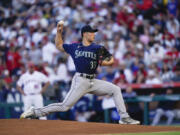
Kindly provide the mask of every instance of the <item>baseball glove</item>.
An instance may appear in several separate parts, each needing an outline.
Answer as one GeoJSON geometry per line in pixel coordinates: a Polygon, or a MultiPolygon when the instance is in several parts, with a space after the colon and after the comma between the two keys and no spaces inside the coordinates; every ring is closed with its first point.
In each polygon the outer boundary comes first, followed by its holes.
{"type": "Polygon", "coordinates": [[[98,51],[98,60],[100,65],[103,63],[101,62],[105,60],[108,61],[110,60],[112,55],[111,55],[107,49],[103,46],[101,46],[101,47],[98,51]]]}

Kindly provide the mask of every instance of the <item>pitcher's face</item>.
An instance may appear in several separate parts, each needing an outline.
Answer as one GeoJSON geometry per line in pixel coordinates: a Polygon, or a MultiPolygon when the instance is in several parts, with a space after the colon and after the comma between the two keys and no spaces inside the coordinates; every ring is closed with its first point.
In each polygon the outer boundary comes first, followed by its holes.
{"type": "Polygon", "coordinates": [[[95,33],[93,32],[87,32],[84,34],[84,38],[88,39],[87,40],[87,41],[92,42],[94,41],[95,37],[95,33]]]}

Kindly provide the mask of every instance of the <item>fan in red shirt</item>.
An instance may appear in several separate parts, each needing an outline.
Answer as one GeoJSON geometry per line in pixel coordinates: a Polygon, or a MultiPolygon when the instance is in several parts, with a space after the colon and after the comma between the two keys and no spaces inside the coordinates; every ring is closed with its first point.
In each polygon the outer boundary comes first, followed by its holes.
{"type": "Polygon", "coordinates": [[[164,61],[166,63],[169,61],[173,61],[178,59],[180,57],[180,53],[177,49],[176,47],[172,47],[171,49],[170,47],[170,50],[166,52],[166,55],[164,61]]]}
{"type": "Polygon", "coordinates": [[[11,84],[12,82],[12,78],[11,78],[8,70],[4,70],[4,74],[3,72],[4,77],[3,80],[4,80],[6,84],[11,84]]]}
{"type": "Polygon", "coordinates": [[[133,73],[134,77],[134,83],[145,83],[145,82],[147,75],[147,71],[146,71],[144,63],[140,62],[138,66],[139,66],[139,69],[137,70],[133,73]]]}
{"type": "Polygon", "coordinates": [[[116,20],[119,25],[121,25],[125,26],[129,28],[129,30],[132,30],[134,24],[135,16],[133,13],[133,10],[129,7],[122,7],[124,8],[120,9],[119,13],[117,15],[116,20]]]}
{"type": "Polygon", "coordinates": [[[147,10],[151,8],[152,8],[153,3],[152,0],[143,0],[142,4],[137,4],[137,8],[141,10],[147,10]]]}
{"type": "Polygon", "coordinates": [[[7,51],[6,60],[6,66],[9,71],[11,75],[16,74],[16,72],[20,69],[21,63],[21,57],[19,53],[19,48],[18,47],[14,47],[13,43],[12,45],[11,43],[8,53],[7,51]]]}

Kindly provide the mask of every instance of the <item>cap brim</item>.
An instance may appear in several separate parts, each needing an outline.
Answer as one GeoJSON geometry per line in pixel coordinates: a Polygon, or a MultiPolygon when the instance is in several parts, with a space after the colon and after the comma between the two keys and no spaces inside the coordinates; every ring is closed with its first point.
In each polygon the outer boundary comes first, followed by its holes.
{"type": "Polygon", "coordinates": [[[92,30],[82,31],[81,30],[81,34],[85,33],[86,32],[94,33],[98,31],[98,29],[90,29],[92,30]]]}
{"type": "Polygon", "coordinates": [[[99,30],[97,29],[93,29],[92,32],[97,32],[99,30]]]}
{"type": "Polygon", "coordinates": [[[92,32],[93,33],[98,31],[98,29],[93,29],[86,32],[92,32]]]}

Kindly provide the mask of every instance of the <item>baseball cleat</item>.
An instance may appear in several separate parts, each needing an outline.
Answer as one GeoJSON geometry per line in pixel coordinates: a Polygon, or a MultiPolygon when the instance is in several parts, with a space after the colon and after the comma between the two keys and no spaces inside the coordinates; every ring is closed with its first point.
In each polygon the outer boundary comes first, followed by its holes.
{"type": "Polygon", "coordinates": [[[139,125],[140,123],[140,121],[135,120],[129,117],[125,118],[121,118],[123,119],[119,120],[119,124],[130,124],[139,125]]]}
{"type": "Polygon", "coordinates": [[[29,108],[27,111],[26,111],[21,114],[20,119],[33,118],[34,114],[34,107],[29,108]]]}

